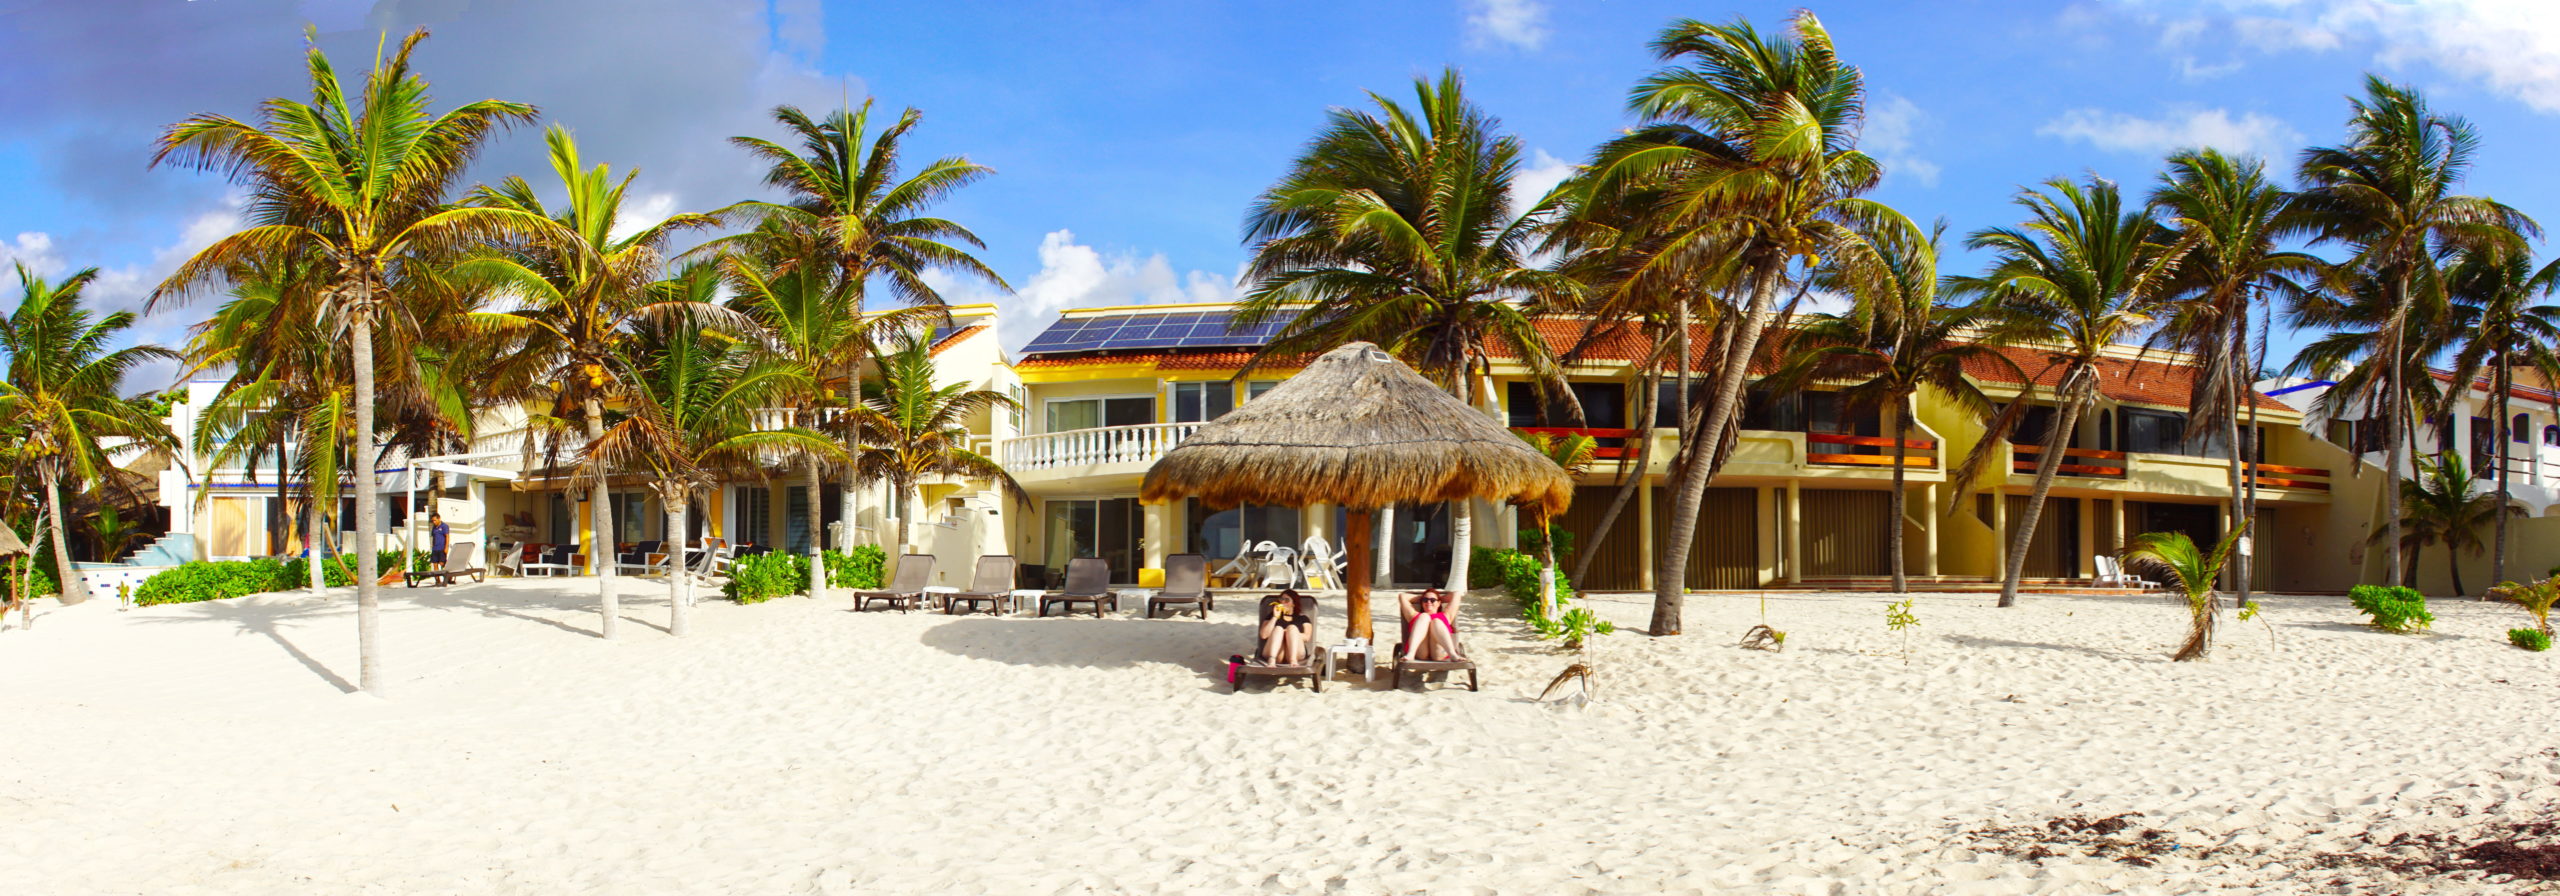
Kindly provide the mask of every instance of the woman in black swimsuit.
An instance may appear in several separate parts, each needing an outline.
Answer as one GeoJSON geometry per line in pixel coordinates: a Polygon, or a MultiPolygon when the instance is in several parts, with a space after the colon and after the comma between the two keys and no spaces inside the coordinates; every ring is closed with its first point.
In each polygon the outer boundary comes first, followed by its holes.
{"type": "Polygon", "coordinates": [[[1312,635],[1313,619],[1311,614],[1301,612],[1301,596],[1293,588],[1267,597],[1261,601],[1258,636],[1261,647],[1259,658],[1266,663],[1280,665],[1294,665],[1306,662],[1312,635]]]}

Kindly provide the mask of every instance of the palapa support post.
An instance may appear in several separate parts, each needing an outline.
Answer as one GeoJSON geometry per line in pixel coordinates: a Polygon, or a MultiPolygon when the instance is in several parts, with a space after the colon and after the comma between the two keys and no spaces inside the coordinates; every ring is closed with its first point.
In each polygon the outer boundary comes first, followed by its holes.
{"type": "Polygon", "coordinates": [[[1370,608],[1370,576],[1366,572],[1370,558],[1373,527],[1371,523],[1373,510],[1365,508],[1348,509],[1345,534],[1346,552],[1344,587],[1346,598],[1347,637],[1373,640],[1370,608]]]}

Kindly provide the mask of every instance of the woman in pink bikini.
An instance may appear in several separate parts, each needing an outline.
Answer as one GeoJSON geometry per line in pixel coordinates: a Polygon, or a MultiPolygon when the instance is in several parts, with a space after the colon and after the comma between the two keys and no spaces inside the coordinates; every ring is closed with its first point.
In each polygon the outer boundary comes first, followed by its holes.
{"type": "Polygon", "coordinates": [[[1460,659],[1456,645],[1454,616],[1459,598],[1440,589],[1432,588],[1417,592],[1408,592],[1398,595],[1404,626],[1401,659],[1433,662],[1460,659]]]}

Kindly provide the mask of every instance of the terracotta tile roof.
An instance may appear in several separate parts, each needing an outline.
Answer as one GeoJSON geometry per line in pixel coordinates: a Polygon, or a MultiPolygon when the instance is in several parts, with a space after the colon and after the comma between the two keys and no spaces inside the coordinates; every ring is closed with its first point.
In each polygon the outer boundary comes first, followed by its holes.
{"type": "Polygon", "coordinates": [[[946,349],[981,332],[992,329],[988,324],[972,324],[947,333],[928,349],[929,356],[938,356],[946,349]]]}
{"type": "MultiPolygon", "coordinates": [[[[2197,368],[2157,359],[2132,360],[2105,356],[2097,361],[2101,395],[2115,400],[2185,408],[2194,385],[2197,368]]],[[[1996,350],[2027,375],[2024,380],[1986,359],[1968,361],[1966,374],[1982,382],[2020,383],[2029,380],[2040,388],[2049,389],[2059,385],[2065,359],[2059,353],[2020,347],[2003,347],[1996,350]]],[[[2256,392],[2251,393],[2259,409],[2289,411],[2291,407],[2256,392]]]]}

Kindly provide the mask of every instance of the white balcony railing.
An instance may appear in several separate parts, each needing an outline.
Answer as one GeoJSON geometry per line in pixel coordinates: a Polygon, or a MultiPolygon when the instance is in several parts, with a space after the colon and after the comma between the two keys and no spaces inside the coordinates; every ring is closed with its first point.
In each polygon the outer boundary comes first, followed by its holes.
{"type": "Polygon", "coordinates": [[[1195,422],[1090,428],[1004,439],[999,448],[999,463],[1008,471],[1017,474],[1030,471],[1120,463],[1152,463],[1202,425],[1195,422]]]}

